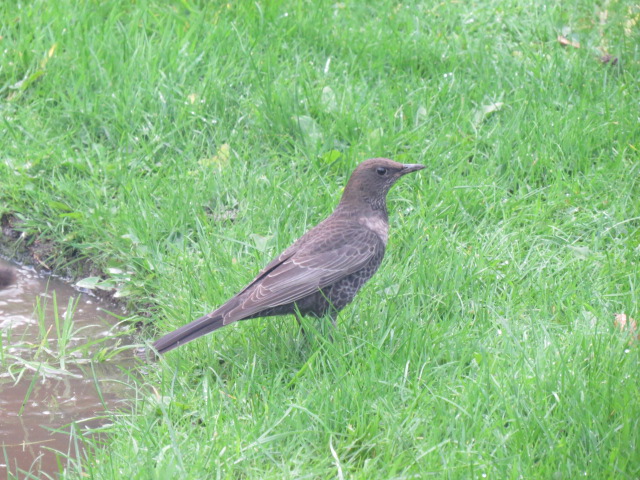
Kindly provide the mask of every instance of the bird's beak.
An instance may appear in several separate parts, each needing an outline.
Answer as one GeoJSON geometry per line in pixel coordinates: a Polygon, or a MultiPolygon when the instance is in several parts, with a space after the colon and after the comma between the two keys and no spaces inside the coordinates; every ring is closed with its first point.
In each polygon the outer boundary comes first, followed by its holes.
{"type": "Polygon", "coordinates": [[[425,166],[420,164],[403,164],[403,165],[402,169],[400,173],[402,175],[416,171],[420,170],[425,168],[425,166]]]}

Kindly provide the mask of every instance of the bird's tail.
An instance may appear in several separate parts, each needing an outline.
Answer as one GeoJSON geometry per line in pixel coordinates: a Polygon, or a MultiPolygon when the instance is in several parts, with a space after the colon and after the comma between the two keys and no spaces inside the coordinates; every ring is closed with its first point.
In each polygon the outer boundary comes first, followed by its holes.
{"type": "Polygon", "coordinates": [[[153,346],[158,353],[163,354],[171,350],[187,343],[206,334],[225,326],[223,322],[223,315],[216,312],[214,312],[197,319],[190,323],[179,328],[157,340],[153,346]]]}

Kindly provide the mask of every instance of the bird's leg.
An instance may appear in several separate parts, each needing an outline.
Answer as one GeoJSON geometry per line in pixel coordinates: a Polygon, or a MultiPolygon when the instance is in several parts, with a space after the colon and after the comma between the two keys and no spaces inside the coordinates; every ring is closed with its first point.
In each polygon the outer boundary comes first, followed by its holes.
{"type": "Polygon", "coordinates": [[[329,327],[327,334],[328,338],[330,342],[333,342],[334,340],[333,334],[335,329],[337,329],[337,324],[336,320],[337,318],[338,312],[332,309],[328,315],[329,318],[331,322],[331,327],[329,327]]]}
{"type": "Polygon", "coordinates": [[[294,315],[299,326],[300,330],[305,337],[306,335],[306,333],[303,326],[300,315],[296,312],[295,311],[294,315]]]}

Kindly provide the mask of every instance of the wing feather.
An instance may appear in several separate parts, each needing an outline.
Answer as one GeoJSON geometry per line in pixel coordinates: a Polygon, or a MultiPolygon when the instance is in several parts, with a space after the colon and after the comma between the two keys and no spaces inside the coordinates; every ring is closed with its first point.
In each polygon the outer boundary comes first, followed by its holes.
{"type": "Polygon", "coordinates": [[[262,273],[235,298],[240,301],[224,313],[226,324],[252,315],[266,309],[295,302],[363,268],[384,246],[378,236],[368,229],[354,228],[344,237],[349,239],[343,243],[328,242],[304,245],[289,255],[285,252],[265,268],[262,273]],[[278,262],[282,257],[286,258],[278,262]]]}

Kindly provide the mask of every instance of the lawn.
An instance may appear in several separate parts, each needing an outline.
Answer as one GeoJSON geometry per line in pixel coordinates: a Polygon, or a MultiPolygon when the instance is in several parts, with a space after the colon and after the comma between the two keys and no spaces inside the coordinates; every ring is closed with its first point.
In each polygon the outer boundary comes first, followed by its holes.
{"type": "Polygon", "coordinates": [[[116,411],[101,436],[87,436],[88,452],[63,471],[62,478],[139,479],[280,478],[552,478],[637,479],[640,475],[640,352],[635,333],[613,327],[615,313],[640,319],[640,9],[633,0],[543,2],[532,0],[421,1],[268,1],[246,2],[33,0],[0,3],[0,216],[34,245],[39,263],[80,280],[96,273],[146,322],[139,339],[147,342],[215,308],[245,285],[270,259],[331,212],[353,167],[366,158],[380,156],[428,167],[401,180],[389,194],[390,238],[383,266],[340,317],[331,342],[317,321],[308,321],[306,338],[290,316],[240,322],[174,351],[132,377],[136,391],[127,410],[116,411]]]}

